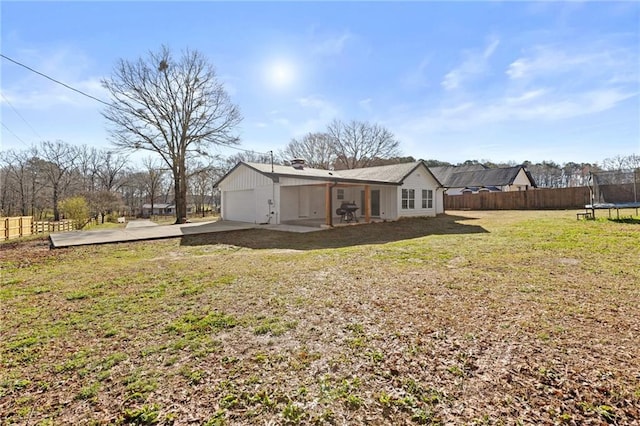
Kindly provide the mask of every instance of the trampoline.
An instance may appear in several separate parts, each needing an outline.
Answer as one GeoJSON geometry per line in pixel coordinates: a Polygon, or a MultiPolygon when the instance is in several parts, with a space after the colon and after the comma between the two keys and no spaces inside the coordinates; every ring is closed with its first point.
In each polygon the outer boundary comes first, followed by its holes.
{"type": "Polygon", "coordinates": [[[589,219],[595,219],[595,214],[596,210],[608,210],[609,214],[609,218],[612,218],[612,210],[616,210],[617,219],[620,219],[620,209],[634,209],[637,217],[640,207],[640,170],[630,170],[595,172],[590,173],[589,180],[589,184],[591,203],[585,205],[586,213],[578,213],[578,218],[583,217],[589,219]]]}

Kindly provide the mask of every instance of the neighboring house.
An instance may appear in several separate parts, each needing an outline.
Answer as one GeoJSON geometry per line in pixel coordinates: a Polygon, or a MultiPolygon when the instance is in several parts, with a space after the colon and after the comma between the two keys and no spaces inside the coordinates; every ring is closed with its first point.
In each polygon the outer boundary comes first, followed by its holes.
{"type": "Polygon", "coordinates": [[[423,162],[416,162],[358,169],[336,171],[307,168],[301,160],[296,160],[289,166],[240,162],[214,185],[221,193],[221,219],[254,223],[279,223],[303,219],[322,219],[330,227],[340,219],[335,210],[344,202],[356,204],[358,219],[367,222],[374,220],[395,220],[402,217],[415,216],[433,216],[444,212],[443,187],[423,162]]]}
{"type": "Polygon", "coordinates": [[[537,187],[533,178],[524,166],[519,166],[504,168],[487,168],[481,165],[473,165],[456,167],[454,166],[442,167],[434,167],[430,169],[446,189],[447,195],[459,195],[465,193],[492,192],[522,191],[537,187]]]}
{"type": "MultiPolygon", "coordinates": [[[[160,216],[165,215],[171,215],[175,214],[175,204],[169,203],[153,203],[153,211],[150,203],[142,205],[142,213],[143,217],[148,217],[152,215],[156,215],[160,216]]],[[[193,213],[194,209],[194,205],[187,205],[187,214],[193,213]]]]}

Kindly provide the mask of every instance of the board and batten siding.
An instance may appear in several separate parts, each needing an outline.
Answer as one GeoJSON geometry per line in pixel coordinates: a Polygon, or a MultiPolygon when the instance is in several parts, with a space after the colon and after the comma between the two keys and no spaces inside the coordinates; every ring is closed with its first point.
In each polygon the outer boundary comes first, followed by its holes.
{"type": "Polygon", "coordinates": [[[219,187],[221,191],[231,191],[253,189],[259,186],[268,185],[272,184],[273,182],[270,178],[246,166],[243,165],[238,168],[232,173],[222,182],[219,187]]]}
{"type": "Polygon", "coordinates": [[[396,199],[399,217],[432,216],[443,212],[443,193],[436,181],[428,170],[424,166],[420,166],[409,175],[405,179],[401,187],[397,191],[397,197],[396,199]],[[415,192],[415,209],[402,209],[402,189],[413,189],[415,192]],[[433,190],[433,207],[422,209],[422,190],[433,190]]]}
{"type": "Polygon", "coordinates": [[[222,220],[227,220],[254,223],[279,223],[279,213],[277,209],[279,205],[279,187],[268,177],[245,166],[241,166],[225,179],[219,186],[222,195],[221,204],[222,220]]]}

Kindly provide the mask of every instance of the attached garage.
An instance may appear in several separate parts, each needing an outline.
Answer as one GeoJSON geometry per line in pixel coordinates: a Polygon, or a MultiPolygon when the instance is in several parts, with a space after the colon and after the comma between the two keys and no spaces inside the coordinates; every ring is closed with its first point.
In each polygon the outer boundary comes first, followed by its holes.
{"type": "Polygon", "coordinates": [[[226,220],[255,223],[256,214],[254,190],[238,190],[236,191],[227,191],[223,193],[223,197],[222,204],[223,208],[222,215],[226,220]]]}

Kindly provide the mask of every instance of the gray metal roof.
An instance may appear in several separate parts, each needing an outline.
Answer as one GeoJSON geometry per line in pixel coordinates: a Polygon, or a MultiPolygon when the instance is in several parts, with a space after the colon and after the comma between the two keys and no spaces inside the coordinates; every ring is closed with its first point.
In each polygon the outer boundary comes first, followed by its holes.
{"type": "Polygon", "coordinates": [[[401,184],[404,180],[415,168],[419,166],[422,162],[411,162],[409,163],[403,163],[388,165],[363,168],[356,169],[342,170],[338,172],[341,177],[371,181],[377,181],[401,184]]]}
{"type": "MultiPolygon", "coordinates": [[[[330,170],[318,169],[306,167],[300,168],[296,168],[292,166],[274,165],[269,164],[245,162],[238,163],[235,167],[216,183],[216,186],[237,168],[243,164],[277,181],[281,177],[292,177],[333,182],[351,183],[366,184],[364,183],[379,184],[401,185],[405,178],[415,169],[424,163],[420,161],[417,162],[405,163],[356,169],[334,171],[330,170]]],[[[427,167],[424,167],[431,173],[427,167]]]]}

